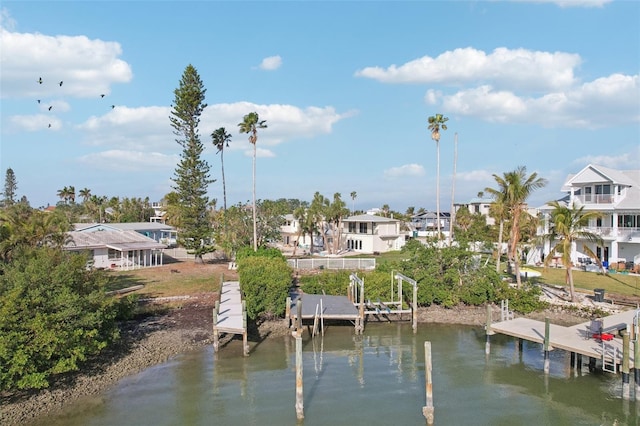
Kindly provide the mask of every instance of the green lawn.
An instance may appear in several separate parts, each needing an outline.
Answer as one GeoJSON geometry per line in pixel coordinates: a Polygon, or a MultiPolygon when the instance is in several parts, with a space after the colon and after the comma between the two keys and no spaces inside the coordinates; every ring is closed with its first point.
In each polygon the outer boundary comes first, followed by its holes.
{"type": "MultiPolygon", "coordinates": [[[[597,288],[605,289],[606,292],[630,296],[636,296],[640,297],[640,276],[634,275],[616,273],[606,275],[593,272],[586,272],[578,270],[573,270],[572,272],[574,283],[576,290],[583,290],[587,292],[591,292],[597,288]]],[[[549,284],[565,286],[566,269],[557,268],[548,268],[546,271],[542,268],[532,268],[541,272],[542,276],[538,281],[549,284]]]]}

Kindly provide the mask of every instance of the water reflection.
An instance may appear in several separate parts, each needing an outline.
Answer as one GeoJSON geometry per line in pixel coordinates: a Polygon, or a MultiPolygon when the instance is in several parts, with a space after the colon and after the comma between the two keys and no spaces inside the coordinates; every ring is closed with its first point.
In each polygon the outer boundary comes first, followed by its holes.
{"type": "Polygon", "coordinates": [[[410,324],[368,324],[364,335],[354,335],[352,327],[329,327],[324,335],[311,339],[305,332],[303,352],[305,420],[297,423],[295,412],[295,343],[289,336],[264,341],[247,357],[242,356],[242,342],[232,342],[215,354],[211,347],[195,351],[126,379],[100,398],[78,404],[63,415],[41,422],[48,425],[226,425],[321,425],[426,424],[421,411],[425,401],[424,341],[431,341],[432,347],[435,424],[511,425],[516,424],[591,425],[638,424],[639,403],[620,399],[621,377],[605,374],[591,374],[586,369],[578,374],[567,367],[570,357],[562,351],[552,351],[550,375],[542,373],[543,358],[541,345],[525,342],[520,349],[516,340],[503,336],[493,336],[489,358],[485,358],[483,330],[468,327],[424,325],[414,335],[410,324]]]}

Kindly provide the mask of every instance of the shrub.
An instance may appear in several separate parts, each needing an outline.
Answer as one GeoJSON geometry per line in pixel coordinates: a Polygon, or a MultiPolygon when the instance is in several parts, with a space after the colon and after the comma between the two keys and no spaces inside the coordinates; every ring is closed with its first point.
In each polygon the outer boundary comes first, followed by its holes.
{"type": "Polygon", "coordinates": [[[267,256],[256,255],[242,256],[238,259],[238,272],[241,289],[246,302],[247,314],[250,319],[255,320],[261,315],[274,316],[283,316],[286,306],[286,299],[292,283],[292,270],[281,255],[280,258],[272,257],[268,253],[267,256]]]}
{"type": "Polygon", "coordinates": [[[118,336],[116,317],[118,313],[118,300],[105,294],[108,278],[104,271],[86,269],[87,257],[83,255],[73,254],[56,249],[42,248],[25,249],[8,264],[3,265],[0,277],[0,366],[0,389],[7,390],[48,388],[51,375],[77,370],[80,363],[103,349],[118,336]]]}

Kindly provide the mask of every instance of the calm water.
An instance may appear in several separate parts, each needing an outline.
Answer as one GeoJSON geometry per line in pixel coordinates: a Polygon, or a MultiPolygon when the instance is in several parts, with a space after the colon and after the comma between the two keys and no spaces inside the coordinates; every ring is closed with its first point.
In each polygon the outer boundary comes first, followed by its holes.
{"type": "Polygon", "coordinates": [[[327,329],[325,337],[312,340],[304,334],[304,422],[296,422],[295,403],[295,341],[290,338],[271,339],[256,345],[248,358],[241,357],[241,340],[233,340],[216,355],[210,346],[187,354],[123,380],[110,391],[98,398],[87,399],[70,408],[63,416],[42,420],[41,425],[295,425],[422,425],[426,423],[421,411],[425,403],[424,340],[432,341],[435,420],[438,425],[597,425],[639,424],[640,403],[621,400],[621,377],[603,373],[589,374],[586,365],[581,373],[569,370],[569,355],[563,351],[552,352],[550,376],[543,375],[541,345],[525,343],[523,353],[518,353],[516,341],[505,336],[492,336],[491,356],[486,359],[484,351],[485,336],[482,329],[456,326],[421,325],[417,334],[413,335],[410,324],[367,324],[364,336],[355,336],[351,326],[334,326],[327,329]]]}

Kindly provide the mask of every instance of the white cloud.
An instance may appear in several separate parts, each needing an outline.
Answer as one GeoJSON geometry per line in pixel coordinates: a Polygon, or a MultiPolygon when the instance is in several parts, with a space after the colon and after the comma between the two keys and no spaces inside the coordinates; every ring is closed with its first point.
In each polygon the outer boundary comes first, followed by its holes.
{"type": "Polygon", "coordinates": [[[456,174],[456,180],[468,182],[473,182],[477,183],[488,182],[494,181],[493,174],[495,173],[485,170],[474,170],[466,172],[460,172],[456,174]]]}
{"type": "Polygon", "coordinates": [[[261,62],[259,66],[260,69],[268,71],[272,71],[280,68],[282,64],[282,58],[278,55],[274,56],[272,56],[264,58],[261,62]]]}
{"type": "Polygon", "coordinates": [[[635,152],[625,153],[617,156],[599,155],[596,156],[592,155],[584,156],[573,161],[573,164],[579,165],[580,167],[584,167],[589,164],[597,165],[621,170],[628,169],[632,169],[637,170],[640,163],[640,147],[637,147],[635,152]]]}
{"type": "Polygon", "coordinates": [[[434,58],[427,56],[408,62],[400,66],[392,65],[386,68],[378,67],[369,67],[356,71],[355,76],[370,78],[386,83],[414,83],[456,85],[469,83],[478,84],[489,84],[497,88],[524,90],[541,90],[558,89],[575,84],[574,69],[582,63],[579,55],[561,52],[547,52],[518,49],[496,48],[489,54],[470,47],[445,52],[434,58]]]}
{"type": "Polygon", "coordinates": [[[394,178],[408,176],[425,176],[425,171],[422,165],[420,165],[413,163],[391,168],[384,170],[384,176],[388,178],[394,178]]]}
{"type": "Polygon", "coordinates": [[[4,25],[6,19],[2,18],[3,25],[0,29],[0,35],[2,72],[0,76],[3,98],[19,98],[55,96],[96,97],[104,93],[110,93],[110,86],[115,83],[129,82],[132,78],[132,72],[129,64],[118,58],[123,53],[120,44],[115,42],[108,42],[83,36],[50,36],[37,33],[23,33],[13,32],[4,25]],[[42,85],[38,82],[42,77],[42,85]]]}
{"type": "Polygon", "coordinates": [[[10,121],[12,130],[17,131],[23,130],[24,131],[30,132],[46,130],[58,130],[62,128],[62,122],[55,116],[47,114],[37,114],[35,115],[17,115],[10,117],[10,121]]]}
{"type": "MultiPolygon", "coordinates": [[[[285,141],[312,138],[318,135],[331,133],[335,123],[351,115],[350,113],[338,114],[333,107],[313,107],[301,108],[290,105],[261,105],[245,102],[229,104],[211,104],[203,111],[199,128],[202,143],[208,147],[211,143],[211,132],[222,126],[233,136],[229,149],[247,151],[247,155],[253,155],[247,134],[239,134],[238,125],[245,114],[254,111],[258,113],[261,120],[266,120],[267,128],[258,131],[258,157],[271,157],[275,154],[268,149],[285,141]]],[[[160,151],[178,152],[180,148],[176,141],[169,119],[171,108],[157,106],[132,108],[124,106],[117,106],[104,115],[91,117],[76,128],[84,133],[84,142],[89,145],[108,146],[113,149],[136,150],[146,149],[160,151]]]]}
{"type": "Polygon", "coordinates": [[[151,170],[161,170],[165,169],[170,170],[175,167],[180,158],[176,155],[167,155],[156,152],[117,150],[106,151],[88,154],[78,158],[78,162],[94,169],[106,170],[117,172],[131,172],[142,171],[147,172],[151,170]]]}
{"type": "Polygon", "coordinates": [[[539,97],[520,96],[510,91],[499,91],[490,86],[484,86],[459,91],[451,95],[443,95],[430,90],[425,95],[425,101],[430,104],[441,103],[443,109],[450,114],[479,117],[487,121],[503,123],[511,122],[526,123],[536,123],[546,127],[598,128],[615,125],[632,123],[640,121],[640,110],[638,102],[640,95],[639,75],[629,76],[615,74],[562,91],[552,92],[539,97]]]}
{"type": "Polygon", "coordinates": [[[83,123],[77,126],[78,129],[85,132],[85,143],[90,145],[107,146],[117,149],[140,149],[144,148],[157,150],[168,149],[178,150],[178,146],[173,135],[169,120],[170,108],[157,106],[147,107],[131,108],[124,106],[117,106],[101,117],[92,116],[83,123]]]}

